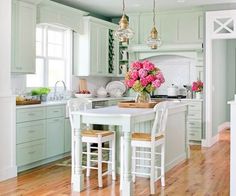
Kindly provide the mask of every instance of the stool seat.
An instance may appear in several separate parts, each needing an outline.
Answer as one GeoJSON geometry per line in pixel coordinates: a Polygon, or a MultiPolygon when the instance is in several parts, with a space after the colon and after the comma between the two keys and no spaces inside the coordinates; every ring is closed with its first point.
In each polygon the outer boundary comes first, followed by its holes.
{"type": "Polygon", "coordinates": [[[81,133],[82,136],[89,137],[99,137],[97,136],[101,135],[101,137],[110,136],[108,135],[112,135],[115,133],[111,131],[97,130],[82,130],[81,133]]]}
{"type": "MultiPolygon", "coordinates": [[[[147,133],[139,133],[136,132],[132,133],[132,140],[141,141],[151,141],[151,134],[147,133]]],[[[159,140],[165,137],[163,136],[165,135],[158,135],[160,136],[156,136],[155,139],[155,140],[159,140]]]]}

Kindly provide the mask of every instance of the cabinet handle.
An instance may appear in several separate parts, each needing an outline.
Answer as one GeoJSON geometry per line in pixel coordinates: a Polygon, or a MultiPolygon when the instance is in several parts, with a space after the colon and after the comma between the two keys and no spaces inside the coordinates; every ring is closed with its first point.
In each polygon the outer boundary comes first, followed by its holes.
{"type": "Polygon", "coordinates": [[[54,122],[58,122],[59,120],[60,119],[55,119],[54,122]]]}
{"type": "Polygon", "coordinates": [[[28,113],[28,116],[35,116],[35,113],[28,113]]]}
{"type": "Polygon", "coordinates": [[[34,130],[29,130],[28,133],[34,133],[36,131],[34,130]]]}
{"type": "Polygon", "coordinates": [[[16,67],[17,70],[22,70],[22,67],[16,67]]]}
{"type": "Polygon", "coordinates": [[[37,151],[31,151],[29,152],[27,153],[29,154],[33,154],[37,151]]]}
{"type": "Polygon", "coordinates": [[[196,134],[193,133],[188,134],[194,136],[196,134]]]}
{"type": "Polygon", "coordinates": [[[60,111],[53,111],[54,113],[58,113],[60,111]]]}

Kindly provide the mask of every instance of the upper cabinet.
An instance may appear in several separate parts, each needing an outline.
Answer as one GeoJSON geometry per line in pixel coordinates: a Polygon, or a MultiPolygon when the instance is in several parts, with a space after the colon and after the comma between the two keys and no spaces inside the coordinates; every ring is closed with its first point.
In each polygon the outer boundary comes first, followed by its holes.
{"type": "Polygon", "coordinates": [[[91,17],[84,17],[84,33],[82,34],[74,33],[74,75],[81,76],[112,76],[116,75],[117,60],[118,50],[118,41],[114,40],[113,33],[117,25],[107,22],[91,17]]]}
{"type": "Polygon", "coordinates": [[[88,15],[88,13],[71,7],[67,6],[51,1],[43,1],[38,5],[37,16],[37,23],[45,23],[54,24],[66,27],[71,29],[76,32],[83,33],[83,16],[88,15]]]}
{"type": "Polygon", "coordinates": [[[35,73],[35,59],[36,51],[35,46],[36,24],[36,5],[24,2],[18,1],[13,1],[12,4],[12,53],[11,72],[20,73],[35,73]]]}
{"type": "MultiPolygon", "coordinates": [[[[182,12],[163,12],[159,13],[156,17],[156,26],[163,44],[188,44],[203,43],[203,12],[199,11],[184,11],[182,12]]],[[[137,44],[145,44],[147,39],[150,34],[151,29],[153,25],[153,15],[150,13],[145,13],[135,14],[131,13],[133,14],[128,14],[130,26],[136,33],[134,39],[130,41],[130,44],[136,45],[137,44]]]]}

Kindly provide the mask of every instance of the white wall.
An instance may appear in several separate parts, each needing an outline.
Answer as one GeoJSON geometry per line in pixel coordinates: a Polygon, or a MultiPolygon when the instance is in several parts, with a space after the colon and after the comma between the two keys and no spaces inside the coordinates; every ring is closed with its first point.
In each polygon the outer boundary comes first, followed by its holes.
{"type": "Polygon", "coordinates": [[[0,73],[0,109],[1,107],[0,114],[0,148],[0,181],[16,176],[15,149],[15,99],[11,95],[10,71],[11,57],[11,0],[4,1],[0,1],[0,24],[1,28],[0,35],[0,64],[1,68],[0,73]]]}
{"type": "MultiPolygon", "coordinates": [[[[227,40],[227,101],[233,100],[234,99],[234,95],[236,92],[236,39],[232,40],[227,40]]],[[[227,118],[228,122],[230,118],[230,107],[231,106],[227,105],[227,118]]]]}
{"type": "Polygon", "coordinates": [[[212,111],[213,119],[212,117],[213,126],[213,130],[212,135],[215,136],[218,132],[218,126],[227,121],[227,90],[227,41],[225,40],[214,40],[213,42],[212,59],[213,68],[212,75],[213,73],[212,82],[213,101],[212,99],[213,105],[212,111]]]}

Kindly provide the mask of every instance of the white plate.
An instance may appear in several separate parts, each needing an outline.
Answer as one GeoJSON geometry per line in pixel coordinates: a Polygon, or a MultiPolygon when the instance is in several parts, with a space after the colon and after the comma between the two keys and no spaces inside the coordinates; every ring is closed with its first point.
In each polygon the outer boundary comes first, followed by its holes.
{"type": "Polygon", "coordinates": [[[75,97],[80,98],[88,98],[92,97],[92,94],[85,94],[75,93],[75,97]]]}
{"type": "Polygon", "coordinates": [[[120,81],[113,81],[109,83],[108,83],[106,87],[106,91],[112,96],[112,93],[113,95],[116,91],[120,91],[123,95],[125,93],[126,89],[126,87],[124,83],[120,81]]]}

